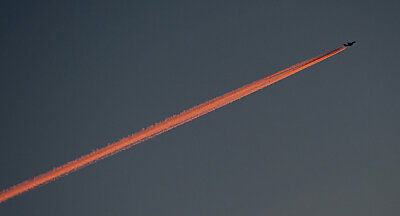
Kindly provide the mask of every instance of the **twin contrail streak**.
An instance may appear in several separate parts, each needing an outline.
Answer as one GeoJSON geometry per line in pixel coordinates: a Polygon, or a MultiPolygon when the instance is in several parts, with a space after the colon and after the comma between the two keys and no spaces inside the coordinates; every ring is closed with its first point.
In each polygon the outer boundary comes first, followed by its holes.
{"type": "Polygon", "coordinates": [[[100,149],[94,151],[77,159],[55,168],[45,173],[4,190],[0,194],[0,203],[1,203],[11,198],[36,187],[47,183],[70,173],[97,161],[129,148],[137,144],[163,133],[192,120],[244,97],[304,69],[336,54],[346,49],[347,47],[343,46],[329,52],[302,62],[271,75],[246,85],[208,101],[166,119],[118,141],[100,149]]]}

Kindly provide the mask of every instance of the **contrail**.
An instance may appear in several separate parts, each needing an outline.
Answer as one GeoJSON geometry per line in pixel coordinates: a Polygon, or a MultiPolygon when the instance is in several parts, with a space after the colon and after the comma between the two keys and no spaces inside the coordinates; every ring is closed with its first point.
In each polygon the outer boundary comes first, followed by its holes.
{"type": "Polygon", "coordinates": [[[77,159],[55,168],[43,174],[37,176],[4,190],[0,194],[0,204],[8,199],[9,199],[22,193],[66,175],[72,172],[89,165],[97,161],[110,156],[172,129],[176,127],[226,105],[276,82],[332,56],[346,49],[345,45],[316,57],[297,64],[271,75],[243,86],[237,89],[200,104],[164,120],[107,146],[93,151],[77,159]]]}

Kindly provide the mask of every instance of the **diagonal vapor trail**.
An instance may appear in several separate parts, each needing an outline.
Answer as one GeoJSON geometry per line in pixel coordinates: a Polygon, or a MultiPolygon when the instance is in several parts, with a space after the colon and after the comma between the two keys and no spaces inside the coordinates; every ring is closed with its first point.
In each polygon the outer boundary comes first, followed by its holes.
{"type": "Polygon", "coordinates": [[[54,168],[47,172],[15,185],[0,192],[0,203],[1,203],[11,198],[41,185],[46,184],[58,178],[84,167],[129,148],[135,145],[172,129],[176,127],[224,106],[276,82],[332,56],[346,49],[345,45],[338,48],[318,56],[299,63],[281,71],[248,84],[191,108],[148,127],[138,132],[109,145],[91,152],[65,164],[54,168]]]}

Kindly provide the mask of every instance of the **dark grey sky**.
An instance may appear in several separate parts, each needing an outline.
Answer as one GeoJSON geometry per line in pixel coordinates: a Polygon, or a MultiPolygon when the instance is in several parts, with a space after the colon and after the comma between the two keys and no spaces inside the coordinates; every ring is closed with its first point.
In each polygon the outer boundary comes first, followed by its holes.
{"type": "Polygon", "coordinates": [[[400,174],[399,93],[399,1],[286,1],[139,1],[57,1],[50,3],[31,1],[1,1],[0,68],[1,108],[0,115],[0,188],[6,188],[69,161],[185,109],[308,58],[321,54],[339,46],[347,40],[358,40],[354,47],[274,85],[194,121],[54,182],[0,204],[0,215],[276,215],[399,215],[400,174]]]}

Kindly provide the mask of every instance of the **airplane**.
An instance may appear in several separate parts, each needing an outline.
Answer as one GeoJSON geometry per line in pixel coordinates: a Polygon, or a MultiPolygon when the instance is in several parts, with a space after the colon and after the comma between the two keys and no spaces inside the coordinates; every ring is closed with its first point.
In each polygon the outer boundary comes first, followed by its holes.
{"type": "Polygon", "coordinates": [[[351,46],[355,43],[357,42],[355,41],[351,42],[347,42],[347,44],[342,44],[347,47],[350,46],[351,46]]]}

